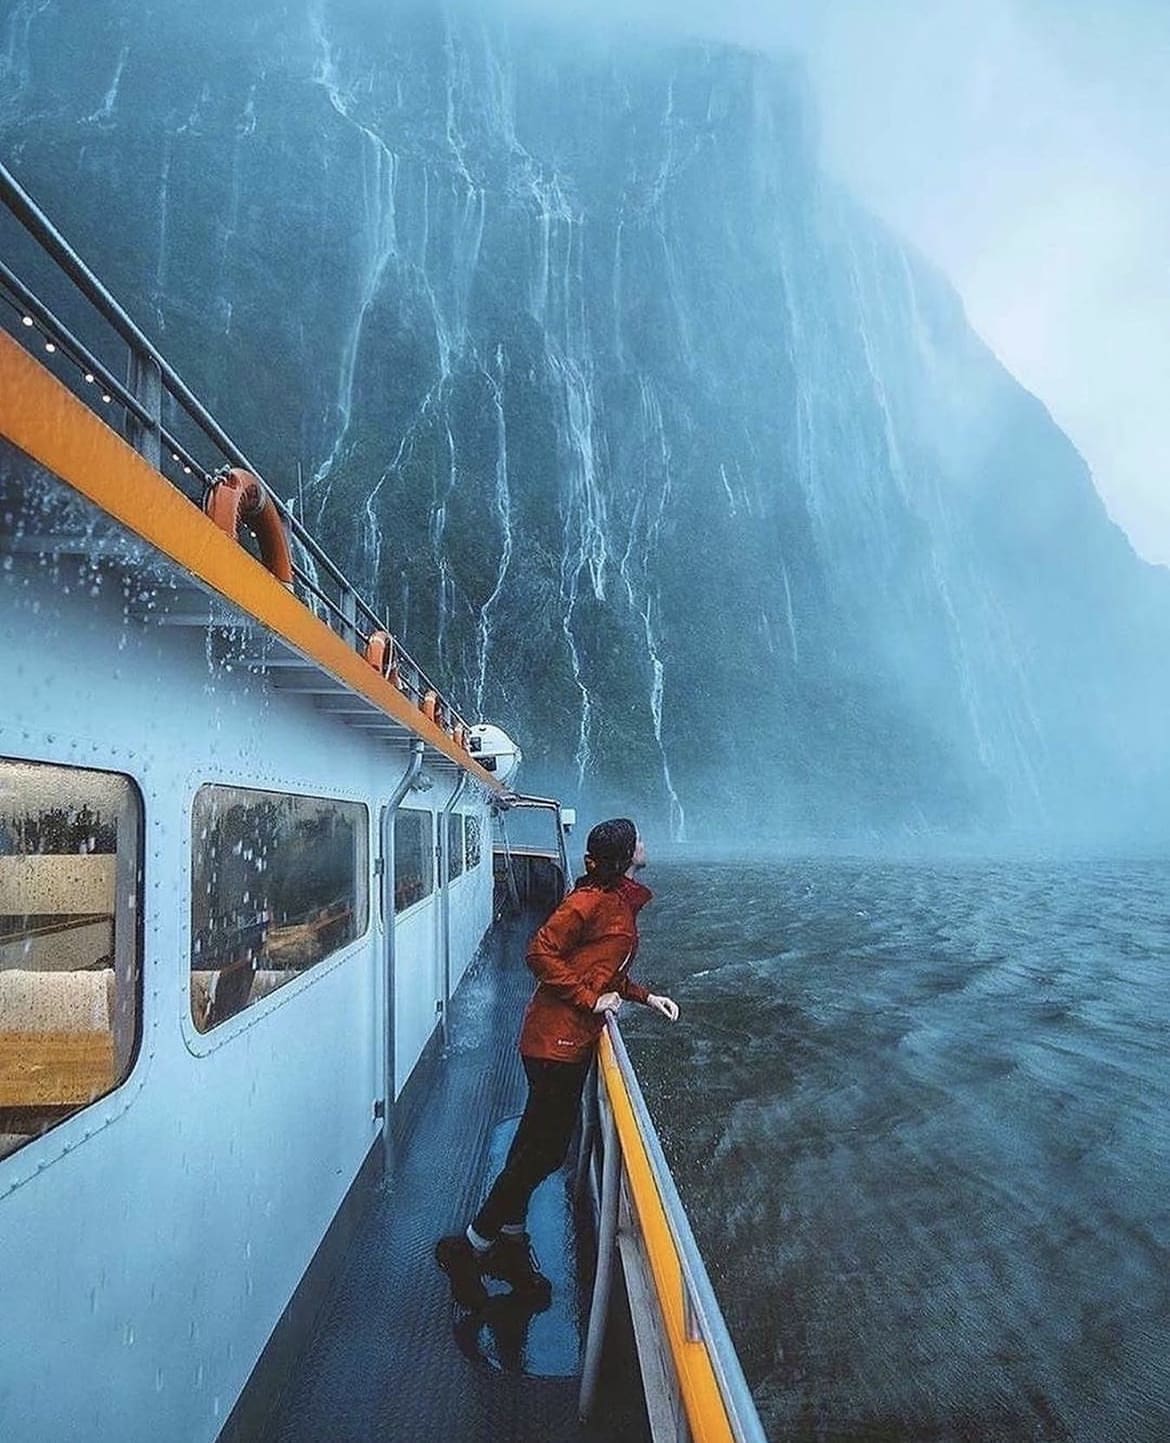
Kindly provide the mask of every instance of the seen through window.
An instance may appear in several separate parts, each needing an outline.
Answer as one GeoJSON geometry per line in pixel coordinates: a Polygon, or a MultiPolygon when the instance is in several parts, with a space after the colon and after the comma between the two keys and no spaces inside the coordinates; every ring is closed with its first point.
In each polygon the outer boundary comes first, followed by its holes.
{"type": "Polygon", "coordinates": [[[469,871],[474,869],[480,864],[481,856],[481,821],[479,817],[469,815],[465,818],[466,826],[466,866],[469,871]]]}
{"type": "Polygon", "coordinates": [[[456,812],[448,814],[447,820],[448,838],[448,878],[453,879],[461,875],[464,868],[463,815],[456,812]]]}
{"type": "Polygon", "coordinates": [[[433,874],[432,861],[434,849],[433,819],[431,812],[401,807],[396,813],[394,822],[395,896],[395,913],[400,912],[429,895],[433,889],[433,874]]]}
{"type": "Polygon", "coordinates": [[[208,784],[197,792],[193,808],[191,1000],[192,1016],[198,1030],[207,1031],[289,982],[364,933],[368,923],[368,815],[366,806],[353,802],[208,784]]]}
{"type": "Polygon", "coordinates": [[[56,765],[0,759],[0,1156],[4,1156],[115,1088],[129,1073],[137,1051],[140,1013],[141,803],[136,785],[125,776],[56,765]]]}

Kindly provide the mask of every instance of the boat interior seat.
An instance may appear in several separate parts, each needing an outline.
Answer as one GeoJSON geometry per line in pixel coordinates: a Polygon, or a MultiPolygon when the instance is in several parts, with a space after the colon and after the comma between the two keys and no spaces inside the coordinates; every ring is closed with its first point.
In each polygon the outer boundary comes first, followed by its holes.
{"type": "MultiPolygon", "coordinates": [[[[195,969],[190,974],[192,1016],[198,1031],[204,1031],[226,1017],[216,1014],[216,995],[221,972],[215,969],[195,969]]],[[[269,994],[301,974],[299,969],[259,969],[253,974],[247,994],[233,1006],[228,1016],[269,994]]]]}
{"type": "Polygon", "coordinates": [[[113,1087],[115,1078],[114,1004],[116,983],[114,969],[109,967],[77,971],[46,971],[9,968],[0,971],[0,1108],[11,1109],[74,1106],[87,1103],[113,1087]]]}

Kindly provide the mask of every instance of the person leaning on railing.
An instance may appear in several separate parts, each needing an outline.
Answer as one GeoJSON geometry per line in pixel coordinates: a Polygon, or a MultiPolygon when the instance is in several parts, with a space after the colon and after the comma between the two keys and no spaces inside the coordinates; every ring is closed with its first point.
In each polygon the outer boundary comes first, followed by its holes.
{"type": "Polygon", "coordinates": [[[529,1201],[538,1184],[561,1167],[572,1137],[583,1087],[607,1014],[619,1011],[623,999],[647,1005],[674,1022],[679,1008],[671,998],[654,994],[629,976],[638,943],[637,914],[653,895],[634,875],[646,865],[645,848],[633,822],[622,817],[598,824],[588,835],[584,875],[530,941],[526,962],[539,981],[523,1017],[519,1046],[528,1083],[527,1102],[503,1168],[466,1233],[443,1237],[436,1245],[436,1260],[448,1275],[456,1302],[477,1309],[487,1300],[484,1275],[503,1280],[538,1306],[547,1305],[552,1287],[539,1270],[525,1226],[529,1201]]]}

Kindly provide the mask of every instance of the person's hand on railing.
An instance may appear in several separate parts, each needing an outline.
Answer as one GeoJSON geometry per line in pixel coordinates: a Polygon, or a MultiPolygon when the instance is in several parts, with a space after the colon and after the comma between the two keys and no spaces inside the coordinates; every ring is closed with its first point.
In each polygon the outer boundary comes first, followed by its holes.
{"type": "Polygon", "coordinates": [[[620,1010],[622,1003],[622,997],[615,991],[609,991],[599,995],[593,1009],[594,1013],[606,1013],[616,1016],[620,1010]]]}
{"type": "Polygon", "coordinates": [[[669,996],[650,994],[647,998],[647,1005],[655,1010],[672,1022],[677,1021],[679,1014],[679,1007],[669,996]]]}

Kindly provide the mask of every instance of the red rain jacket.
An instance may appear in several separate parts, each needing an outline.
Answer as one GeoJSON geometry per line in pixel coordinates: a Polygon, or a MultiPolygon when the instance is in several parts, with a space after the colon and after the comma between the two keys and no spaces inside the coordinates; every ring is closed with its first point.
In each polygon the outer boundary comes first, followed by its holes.
{"type": "Polygon", "coordinates": [[[632,980],[628,972],[638,945],[637,913],[653,896],[648,888],[625,876],[612,890],[584,886],[571,892],[533,937],[525,960],[539,982],[524,1014],[519,1045],[523,1056],[573,1062],[588,1055],[604,1027],[604,1015],[592,1011],[600,995],[610,990],[633,1002],[646,1003],[649,990],[632,980]]]}

